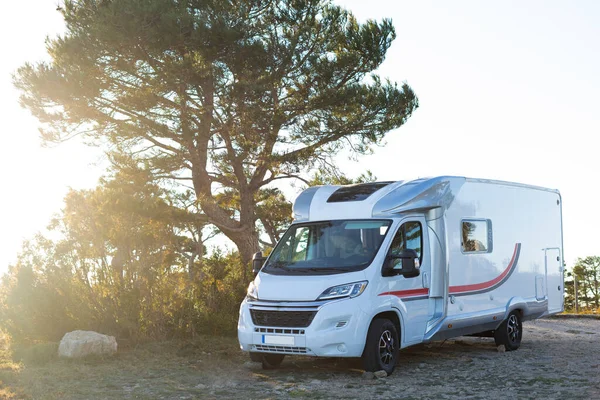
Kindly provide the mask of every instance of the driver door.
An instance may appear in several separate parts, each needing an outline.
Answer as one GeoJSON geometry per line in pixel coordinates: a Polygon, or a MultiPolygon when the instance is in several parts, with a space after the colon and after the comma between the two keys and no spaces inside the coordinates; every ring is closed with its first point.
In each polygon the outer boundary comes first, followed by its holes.
{"type": "Polygon", "coordinates": [[[406,344],[421,342],[429,319],[429,290],[431,270],[431,264],[429,252],[429,242],[426,222],[423,217],[411,217],[402,221],[394,235],[392,242],[388,250],[388,255],[396,255],[407,249],[415,250],[419,256],[420,266],[420,275],[413,278],[405,278],[402,274],[384,278],[388,280],[389,294],[399,297],[406,307],[406,315],[404,315],[404,331],[403,336],[406,344]]]}

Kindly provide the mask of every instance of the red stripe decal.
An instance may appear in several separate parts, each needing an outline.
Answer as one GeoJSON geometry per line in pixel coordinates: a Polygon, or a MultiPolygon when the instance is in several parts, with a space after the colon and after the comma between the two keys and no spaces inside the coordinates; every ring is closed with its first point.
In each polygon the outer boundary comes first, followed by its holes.
{"type": "MultiPolygon", "coordinates": [[[[463,293],[488,289],[503,280],[516,265],[516,261],[520,243],[516,243],[513,255],[506,269],[498,276],[492,280],[476,284],[453,286],[449,287],[449,294],[463,293]]],[[[430,290],[427,287],[422,289],[415,289],[395,291],[384,292],[378,295],[380,296],[387,295],[393,295],[402,298],[421,296],[428,295],[430,290]]]]}
{"type": "Polygon", "coordinates": [[[512,258],[505,270],[501,274],[495,278],[489,281],[476,284],[453,286],[449,286],[449,293],[452,294],[483,290],[487,289],[498,283],[508,275],[512,268],[514,268],[517,254],[518,253],[519,243],[516,243],[512,258]]]}
{"type": "Polygon", "coordinates": [[[386,292],[379,294],[379,296],[388,295],[393,295],[401,298],[406,297],[410,297],[423,295],[427,295],[429,291],[427,288],[423,288],[425,289],[414,289],[408,290],[394,291],[386,292]]]}

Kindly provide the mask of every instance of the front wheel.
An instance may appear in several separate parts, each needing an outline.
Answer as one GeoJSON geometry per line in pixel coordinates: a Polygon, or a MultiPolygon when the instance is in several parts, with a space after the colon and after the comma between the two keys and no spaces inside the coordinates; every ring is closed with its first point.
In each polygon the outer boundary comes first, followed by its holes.
{"type": "Polygon", "coordinates": [[[506,320],[505,319],[495,332],[494,336],[496,345],[504,345],[507,351],[517,350],[520,346],[523,330],[520,315],[518,311],[512,311],[506,320]]]}
{"type": "Polygon", "coordinates": [[[392,373],[398,358],[399,344],[399,335],[396,327],[394,323],[387,319],[382,319],[378,318],[372,322],[367,335],[366,343],[362,358],[364,367],[366,371],[375,372],[383,369],[388,375],[392,373]]]}

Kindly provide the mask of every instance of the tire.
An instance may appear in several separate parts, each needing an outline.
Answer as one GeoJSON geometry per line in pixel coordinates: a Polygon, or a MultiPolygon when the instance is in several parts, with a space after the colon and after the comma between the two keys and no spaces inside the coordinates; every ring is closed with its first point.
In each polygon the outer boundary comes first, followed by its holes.
{"type": "Polygon", "coordinates": [[[259,362],[261,363],[263,359],[263,355],[261,353],[255,352],[249,352],[250,360],[253,362],[259,362]]]}
{"type": "Polygon", "coordinates": [[[362,357],[364,369],[371,372],[375,372],[383,369],[388,375],[392,373],[398,360],[399,344],[399,336],[398,331],[394,323],[387,319],[378,318],[373,320],[369,329],[365,346],[362,357]]]}
{"type": "Polygon", "coordinates": [[[507,319],[503,321],[494,334],[495,342],[497,346],[504,345],[506,350],[509,351],[517,350],[520,346],[523,332],[521,319],[519,311],[514,310],[510,313],[507,319]]]}
{"type": "Polygon", "coordinates": [[[262,357],[262,368],[267,370],[270,369],[274,369],[278,368],[281,364],[285,356],[284,354],[263,354],[262,357]]]}

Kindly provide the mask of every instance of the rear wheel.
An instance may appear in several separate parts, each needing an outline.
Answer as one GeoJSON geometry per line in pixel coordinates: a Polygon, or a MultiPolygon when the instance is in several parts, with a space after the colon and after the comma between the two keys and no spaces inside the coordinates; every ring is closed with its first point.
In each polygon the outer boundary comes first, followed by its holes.
{"type": "Polygon", "coordinates": [[[262,357],[262,365],[263,369],[274,369],[280,366],[285,356],[284,354],[263,354],[262,357]]]}
{"type": "Polygon", "coordinates": [[[522,324],[519,312],[515,310],[511,312],[506,320],[505,319],[495,332],[494,336],[496,345],[504,345],[507,351],[517,350],[520,346],[522,335],[522,324]]]}
{"type": "Polygon", "coordinates": [[[398,358],[399,344],[399,335],[396,327],[394,323],[387,319],[378,318],[372,322],[367,335],[366,343],[362,358],[365,370],[373,372],[383,370],[389,375],[393,372],[398,358]]]}

